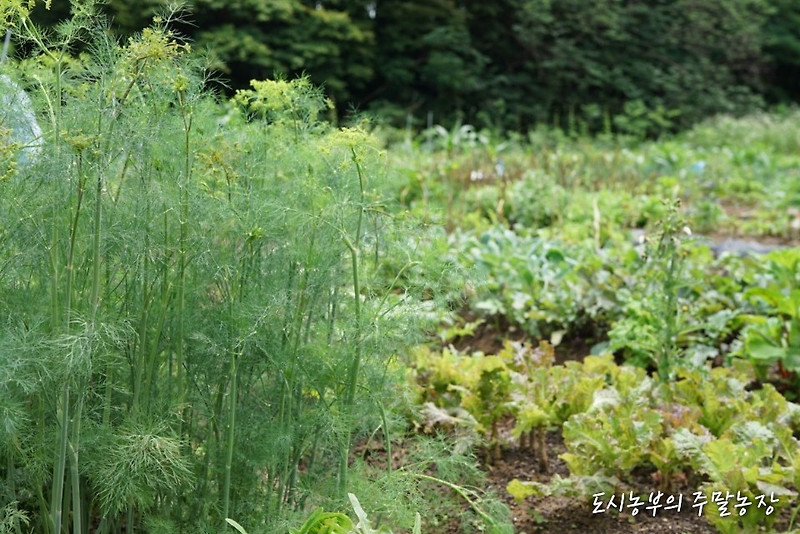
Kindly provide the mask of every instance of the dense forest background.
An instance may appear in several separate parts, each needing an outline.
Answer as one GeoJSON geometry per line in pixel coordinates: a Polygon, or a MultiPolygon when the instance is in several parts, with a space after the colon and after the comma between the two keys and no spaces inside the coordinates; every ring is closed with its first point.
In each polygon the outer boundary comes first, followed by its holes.
{"type": "MultiPolygon", "coordinates": [[[[682,128],[714,113],[742,113],[765,105],[794,102],[800,97],[800,2],[793,0],[409,0],[197,0],[186,8],[180,28],[198,50],[206,51],[210,67],[225,84],[226,91],[247,87],[250,80],[307,74],[313,83],[323,86],[341,118],[358,110],[373,113],[399,126],[424,126],[429,119],[442,124],[464,121],[481,127],[524,130],[541,123],[569,128],[649,135],[682,128]]],[[[109,0],[105,7],[115,30],[123,39],[147,26],[153,16],[167,8],[165,0],[109,0]]],[[[56,1],[48,11],[40,5],[37,19],[47,26],[67,16],[68,3],[56,1]]]]}

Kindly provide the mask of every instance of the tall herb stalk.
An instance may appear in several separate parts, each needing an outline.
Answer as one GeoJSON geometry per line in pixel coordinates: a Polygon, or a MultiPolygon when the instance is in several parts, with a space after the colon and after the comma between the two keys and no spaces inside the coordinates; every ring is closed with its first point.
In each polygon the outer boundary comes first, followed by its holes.
{"type": "Polygon", "coordinates": [[[648,259],[650,263],[647,279],[656,293],[644,301],[650,302],[653,316],[663,322],[658,329],[659,335],[652,356],[659,378],[663,383],[673,378],[675,369],[681,361],[681,351],[678,340],[684,325],[680,297],[681,290],[686,286],[685,275],[685,259],[686,251],[681,242],[681,234],[688,231],[678,212],[679,201],[675,200],[669,203],[667,213],[661,222],[655,237],[655,242],[651,244],[648,259]]]}
{"type": "Polygon", "coordinates": [[[177,399],[179,404],[183,404],[185,397],[184,374],[184,353],[185,321],[184,317],[188,238],[189,218],[189,188],[191,181],[191,140],[192,118],[186,102],[186,93],[188,81],[180,75],[175,86],[178,96],[181,120],[183,127],[183,168],[180,188],[180,221],[178,281],[178,296],[177,309],[178,331],[176,342],[176,369],[177,399]]]}
{"type": "Polygon", "coordinates": [[[265,517],[266,529],[278,524],[310,498],[308,479],[339,471],[338,483],[318,490],[320,498],[347,494],[349,448],[360,432],[382,425],[388,442],[391,413],[385,364],[391,345],[374,334],[390,322],[383,309],[395,283],[375,282],[387,265],[383,226],[368,224],[373,167],[363,146],[373,141],[363,132],[335,130],[317,118],[327,103],[308,80],[259,82],[226,104],[202,92],[203,81],[185,47],[169,28],[170,14],[121,45],[112,42],[98,18],[87,11],[53,47],[26,19],[19,27],[49,59],[50,71],[28,63],[26,80],[39,91],[40,111],[49,118],[47,144],[40,161],[0,185],[10,193],[8,214],[2,213],[1,275],[0,376],[24,376],[24,386],[0,386],[21,408],[20,425],[13,437],[26,447],[0,446],[0,466],[34,532],[118,534],[137,531],[198,531],[218,529],[226,517],[265,517]],[[70,58],[68,42],[78,34],[90,53],[82,58],[70,58]],[[362,387],[382,403],[357,403],[362,387]],[[364,262],[360,254],[369,247],[371,261],[364,262]],[[22,365],[10,357],[24,354],[22,365]]]}
{"type": "MultiPolygon", "coordinates": [[[[355,400],[359,370],[362,358],[362,325],[361,302],[361,289],[359,269],[359,253],[361,242],[361,234],[364,208],[364,178],[363,171],[354,147],[351,147],[351,157],[356,170],[359,186],[359,196],[357,206],[357,219],[354,239],[350,239],[346,233],[342,235],[350,255],[353,291],[353,306],[355,322],[354,343],[352,360],[349,366],[346,383],[346,391],[344,401],[345,413],[350,417],[355,400]]],[[[339,490],[342,495],[347,491],[347,476],[351,434],[348,428],[342,448],[339,466],[339,490]]]]}

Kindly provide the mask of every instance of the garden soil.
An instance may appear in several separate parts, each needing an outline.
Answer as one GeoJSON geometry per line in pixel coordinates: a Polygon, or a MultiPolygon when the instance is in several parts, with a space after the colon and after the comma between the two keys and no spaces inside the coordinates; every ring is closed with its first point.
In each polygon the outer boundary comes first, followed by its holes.
{"type": "MultiPolygon", "coordinates": [[[[574,534],[649,533],[653,534],[668,533],[715,533],[715,529],[691,507],[692,499],[690,487],[677,488],[673,493],[684,494],[682,513],[661,511],[654,517],[644,509],[634,517],[629,512],[593,514],[592,498],[579,499],[564,497],[530,497],[519,505],[506,491],[507,484],[514,479],[545,482],[551,477],[538,472],[537,461],[531,453],[517,449],[507,449],[501,460],[486,468],[489,489],[493,489],[499,495],[506,495],[505,501],[512,513],[516,534],[546,533],[574,534]]],[[[549,473],[567,477],[569,473],[566,464],[557,456],[567,451],[559,432],[550,432],[547,437],[549,452],[549,473]]],[[[650,475],[644,473],[637,476],[631,483],[631,489],[640,493],[648,493],[657,489],[657,482],[652,481],[650,475]]]]}

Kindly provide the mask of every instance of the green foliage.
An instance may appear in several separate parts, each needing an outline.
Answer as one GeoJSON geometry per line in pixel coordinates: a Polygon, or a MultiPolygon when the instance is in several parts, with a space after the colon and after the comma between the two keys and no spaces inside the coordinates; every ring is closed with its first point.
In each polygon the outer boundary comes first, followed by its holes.
{"type": "MultiPolygon", "coordinates": [[[[301,0],[223,2],[219,0],[194,1],[190,13],[180,13],[181,29],[206,56],[210,66],[229,80],[234,90],[245,88],[253,78],[308,76],[314,85],[325,85],[327,93],[336,103],[340,117],[354,108],[378,113],[397,126],[431,127],[430,118],[449,127],[462,121],[493,129],[525,131],[542,124],[556,125],[570,136],[598,132],[653,137],[685,127],[713,114],[752,111],[762,105],[762,96],[781,101],[797,98],[795,52],[799,38],[796,29],[797,7],[789,0],[711,0],[701,3],[684,0],[671,0],[630,3],[617,0],[593,1],[505,0],[487,5],[483,2],[442,0],[379,5],[362,0],[317,3],[301,0]]],[[[133,4],[112,0],[104,8],[121,37],[133,35],[168,6],[166,0],[150,0],[133,4]]],[[[70,14],[65,6],[57,5],[51,10],[35,9],[36,19],[53,26],[70,14]]],[[[7,22],[27,12],[33,2],[5,2],[2,13],[7,22]]]]}
{"type": "MultiPolygon", "coordinates": [[[[778,360],[737,359],[752,344],[757,326],[770,336],[774,347],[787,347],[797,278],[796,253],[791,247],[761,255],[765,248],[742,241],[688,235],[686,228],[705,222],[707,231],[725,236],[757,231],[744,217],[767,223],[766,210],[787,210],[798,163],[794,118],[757,115],[744,119],[719,118],[673,139],[635,144],[629,139],[575,140],[544,133],[503,153],[506,169],[514,169],[513,178],[503,179],[491,173],[490,136],[469,151],[442,142],[437,155],[401,150],[409,169],[424,169],[416,178],[419,189],[407,205],[432,220],[446,220],[454,229],[447,238],[438,236],[422,248],[470,278],[438,333],[442,347],[419,349],[411,375],[417,382],[424,428],[447,430],[458,440],[476,439],[468,433],[498,412],[519,442],[500,440],[501,453],[516,446],[518,454],[534,454],[540,466],[537,481],[511,483],[509,490],[517,496],[584,495],[635,485],[648,474],[667,493],[687,484],[704,492],[721,491],[748,497],[776,495],[775,508],[792,506],[795,484],[797,409],[790,401],[795,376],[778,360]],[[597,357],[576,351],[582,361],[557,365],[548,338],[569,358],[570,340],[586,340],[588,330],[598,343],[590,350],[597,355],[611,350],[636,367],[615,364],[610,356],[597,357]],[[547,432],[561,432],[572,477],[541,479],[548,466],[547,432]],[[496,370],[492,390],[471,374],[475,359],[496,370]],[[725,216],[707,216],[703,203],[723,209],[725,216]],[[533,329],[527,321],[535,311],[543,313],[533,329]],[[468,352],[471,345],[490,352],[468,352]],[[641,225],[641,232],[623,231],[641,225]]],[[[773,525],[775,516],[753,506],[748,517],[709,519],[721,531],[738,532],[773,525]]],[[[481,444],[495,449],[490,432],[483,432],[481,444]]]]}
{"type": "Polygon", "coordinates": [[[759,504],[747,509],[746,515],[723,517],[718,513],[708,516],[720,532],[735,532],[754,529],[761,525],[773,525],[777,518],[777,511],[798,495],[795,491],[787,487],[792,479],[786,477],[786,470],[781,466],[780,455],[774,452],[778,440],[774,431],[779,431],[774,425],[765,426],[758,422],[752,421],[731,428],[722,438],[705,443],[691,454],[691,462],[694,468],[708,477],[710,481],[700,487],[708,498],[719,488],[738,496],[745,496],[750,503],[757,503],[757,496],[766,499],[774,509],[769,513],[759,504]]]}
{"type": "Polygon", "coordinates": [[[563,497],[582,498],[600,492],[607,492],[612,491],[618,486],[619,482],[616,478],[597,475],[593,476],[581,476],[571,475],[565,479],[556,473],[547,483],[532,481],[521,481],[515,478],[507,484],[506,491],[519,503],[532,496],[540,497],[559,496],[563,497]]]}
{"type": "MultiPolygon", "coordinates": [[[[340,513],[324,512],[321,507],[311,513],[300,528],[289,528],[289,534],[373,534],[384,533],[391,534],[391,530],[383,528],[379,529],[372,528],[370,522],[357,497],[349,492],[348,497],[358,521],[355,525],[347,515],[340,513]]],[[[237,522],[229,518],[225,520],[241,534],[247,534],[246,530],[237,522]]],[[[412,534],[421,534],[421,518],[417,513],[412,534]]]]}
{"type": "Polygon", "coordinates": [[[318,119],[324,103],[319,92],[313,88],[308,78],[300,78],[290,82],[263,80],[265,81],[251,80],[252,90],[241,90],[236,93],[233,100],[242,111],[248,115],[272,122],[290,119],[297,125],[314,125],[318,119]]]}
{"type": "Polygon", "coordinates": [[[16,23],[19,18],[26,17],[29,13],[34,4],[34,0],[3,0],[0,4],[0,30],[4,33],[8,28],[16,23]]]}
{"type": "Polygon", "coordinates": [[[635,399],[625,402],[619,402],[619,393],[612,388],[595,393],[595,410],[573,416],[564,425],[564,437],[569,452],[561,456],[570,468],[570,472],[579,475],[589,475],[600,474],[608,476],[620,476],[631,472],[635,467],[645,464],[649,458],[650,450],[662,433],[662,417],[657,411],[637,408],[635,399]],[[600,436],[609,436],[601,440],[600,436]]]}
{"type": "Polygon", "coordinates": [[[800,34],[798,30],[800,19],[800,6],[790,0],[771,0],[772,9],[764,29],[765,38],[764,51],[767,56],[771,68],[769,72],[767,94],[773,100],[782,101],[786,99],[796,100],[800,90],[800,85],[796,82],[800,59],[800,34]]]}
{"type": "MultiPolygon", "coordinates": [[[[772,386],[748,392],[740,372],[724,368],[699,370],[676,367],[671,381],[664,382],[650,379],[642,369],[616,365],[610,357],[587,357],[582,364],[552,365],[552,350],[546,344],[534,350],[509,341],[497,356],[453,357],[452,351],[445,351],[441,359],[426,351],[426,358],[417,359],[417,375],[424,387],[426,376],[435,376],[436,389],[468,398],[481,390],[479,379],[469,384],[470,361],[478,357],[478,362],[506,362],[503,372],[508,374],[515,436],[522,437],[536,428],[561,427],[568,452],[560,456],[567,464],[572,475],[566,479],[556,476],[548,482],[511,481],[507,490],[520,502],[529,496],[584,496],[600,491],[616,491],[636,471],[655,470],[663,491],[670,491],[674,479],[704,477],[700,489],[710,500],[712,491],[746,497],[751,503],[760,495],[773,496],[772,506],[779,508],[788,504],[795,495],[796,438],[791,435],[799,422],[797,406],[786,401],[772,386]]],[[[776,516],[762,507],[732,518],[710,516],[710,521],[722,532],[734,532],[773,524],[776,516]]],[[[433,395],[426,397],[440,403],[449,397],[433,395]]],[[[539,453],[531,436],[533,451],[539,453]]]]}
{"type": "Polygon", "coordinates": [[[603,130],[604,115],[614,117],[613,124],[617,131],[639,135],[659,133],[676,125],[693,122],[695,117],[752,106],[759,82],[758,74],[743,67],[759,61],[764,35],[762,31],[769,8],[768,2],[745,0],[734,2],[713,1],[702,5],[680,1],[629,3],[612,0],[588,3],[578,1],[556,2],[534,0],[502,3],[493,9],[477,8],[472,24],[476,34],[486,28],[487,15],[493,23],[479,50],[492,60],[488,65],[489,78],[497,81],[489,86],[487,102],[502,101],[493,111],[503,113],[502,119],[512,125],[549,122],[575,133],[580,131],[579,121],[589,122],[584,128],[595,131],[603,130]],[[597,113],[598,104],[605,111],[597,113]]]}
{"type": "MultiPolygon", "coordinates": [[[[510,513],[500,496],[489,490],[481,489],[485,484],[484,474],[478,467],[473,450],[438,434],[434,437],[419,437],[413,440],[405,440],[404,452],[407,456],[399,467],[384,471],[381,476],[370,479],[361,476],[359,484],[355,489],[365,510],[370,510],[370,525],[382,532],[390,527],[412,529],[424,519],[425,528],[429,530],[445,529],[455,515],[465,527],[500,534],[513,532],[510,513]],[[437,499],[429,498],[435,494],[437,499]]],[[[366,465],[359,462],[356,468],[367,469],[366,465]]]]}
{"type": "Polygon", "coordinates": [[[90,479],[98,481],[97,498],[103,516],[113,516],[130,507],[143,511],[151,510],[157,501],[191,490],[192,476],[189,461],[181,455],[182,443],[170,435],[166,428],[153,428],[132,426],[131,428],[120,428],[114,436],[98,436],[96,445],[87,447],[85,468],[90,479]]]}
{"type": "MultiPolygon", "coordinates": [[[[574,293],[588,290],[591,276],[583,276],[576,267],[578,262],[556,243],[514,232],[508,229],[492,228],[478,235],[460,233],[451,237],[451,241],[461,252],[458,260],[465,265],[474,265],[482,279],[472,303],[473,310],[489,318],[505,317],[534,336],[548,336],[559,329],[578,321],[583,303],[574,293]]],[[[586,300],[591,300],[592,295],[586,295],[586,300]]]]}
{"type": "Polygon", "coordinates": [[[10,142],[10,130],[5,128],[0,131],[0,182],[8,180],[16,173],[17,164],[17,152],[19,148],[17,144],[10,142]]]}
{"type": "Polygon", "coordinates": [[[391,218],[382,196],[385,168],[376,140],[362,129],[337,130],[319,120],[327,103],[305,78],[291,82],[257,82],[228,104],[203,91],[202,76],[166,18],[117,46],[94,13],[79,14],[51,46],[27,20],[22,24],[41,51],[19,75],[35,92],[47,147],[40,160],[0,182],[3,200],[0,265],[0,409],[0,470],[4,479],[13,481],[2,501],[19,503],[7,514],[15,529],[28,517],[31,529],[51,533],[97,525],[101,532],[219,530],[230,516],[272,530],[307,501],[337,497],[335,489],[308,482],[328,476],[338,463],[340,487],[347,490],[348,457],[352,442],[387,420],[394,396],[398,373],[390,358],[414,336],[415,318],[384,277],[397,277],[387,253],[397,250],[402,221],[391,218]],[[91,44],[92,53],[73,60],[66,53],[77,37],[91,44]]]}
{"type": "Polygon", "coordinates": [[[11,534],[18,530],[21,525],[27,526],[29,523],[29,516],[25,511],[18,508],[19,503],[16,500],[5,505],[0,516],[0,531],[4,534],[11,534]]]}
{"type": "Polygon", "coordinates": [[[681,244],[681,233],[687,233],[678,213],[678,202],[669,207],[668,215],[660,222],[653,240],[646,249],[643,282],[633,298],[629,302],[629,312],[627,317],[616,324],[609,333],[610,343],[609,348],[614,351],[625,348],[631,351],[626,357],[646,359],[647,363],[655,366],[662,381],[670,379],[674,373],[673,369],[682,358],[678,340],[694,329],[687,326],[683,315],[688,309],[686,293],[688,281],[685,271],[685,257],[688,253],[681,244]]]}
{"type": "MultiPolygon", "coordinates": [[[[563,433],[568,452],[562,455],[572,475],[569,479],[553,478],[550,483],[512,481],[507,490],[520,501],[531,495],[588,495],[595,491],[613,491],[636,469],[656,469],[666,492],[674,474],[690,472],[707,480],[700,488],[710,499],[712,490],[745,496],[753,503],[757,495],[777,496],[776,507],[786,506],[795,495],[793,463],[796,439],[790,435],[797,422],[797,407],[787,402],[771,387],[748,393],[734,372],[719,368],[703,373],[696,371],[687,372],[677,381],[664,386],[642,378],[640,372],[611,364],[607,387],[596,390],[590,407],[569,417],[563,424],[563,433]]],[[[775,516],[753,508],[746,516],[729,518],[711,516],[711,521],[722,532],[734,532],[774,523],[775,516]]],[[[572,367],[574,373],[588,373],[590,368],[572,367]]]]}
{"type": "Polygon", "coordinates": [[[465,421],[459,421],[434,410],[427,412],[431,423],[441,423],[447,421],[474,426],[475,430],[488,437],[488,446],[496,460],[500,460],[500,445],[497,425],[510,411],[509,401],[512,384],[506,357],[477,354],[470,356],[446,349],[440,355],[420,347],[415,365],[422,388],[420,402],[427,402],[458,415],[460,410],[464,410],[470,417],[465,421]]]}
{"type": "MultiPolygon", "coordinates": [[[[290,534],[346,534],[352,531],[354,526],[352,521],[345,515],[341,513],[324,512],[322,508],[318,508],[311,514],[299,529],[290,529],[290,534]]],[[[357,501],[354,501],[355,497],[351,494],[349,494],[354,506],[357,501]]]]}
{"type": "Polygon", "coordinates": [[[758,309],[763,310],[763,315],[752,315],[742,316],[741,320],[747,324],[742,333],[743,344],[741,355],[753,361],[761,379],[766,378],[766,371],[770,364],[779,363],[785,372],[792,373],[795,377],[800,370],[800,281],[797,276],[800,257],[796,250],[773,251],[765,258],[766,280],[766,287],[751,287],[745,293],[745,297],[755,304],[758,309]]]}
{"type": "Polygon", "coordinates": [[[307,71],[315,84],[325,84],[329,95],[337,101],[346,102],[353,98],[353,93],[362,87],[372,74],[370,46],[373,36],[345,9],[316,9],[296,0],[279,4],[260,2],[233,10],[228,3],[211,1],[203,4],[197,18],[198,27],[202,29],[197,36],[199,44],[210,47],[219,62],[215,66],[232,75],[235,81],[247,72],[260,78],[280,73],[291,76],[307,71]]]}
{"type": "MultiPolygon", "coordinates": [[[[285,530],[294,519],[317,507],[299,531],[360,529],[365,532],[443,526],[435,503],[424,497],[434,487],[462,500],[463,523],[497,533],[511,530],[508,512],[493,495],[472,488],[482,482],[469,451],[478,438],[493,460],[507,448],[504,427],[548,469],[548,432],[562,432],[573,478],[511,485],[516,494],[572,494],[625,484],[635,472],[657,473],[663,488],[686,477],[708,488],[792,497],[798,486],[797,409],[780,394],[796,382],[798,257],[792,249],[744,259],[680,238],[685,223],[716,233],[757,232],[792,238],[798,187],[797,114],[716,119],[680,136],[655,142],[636,139],[679,124],[686,117],[647,95],[613,94],[618,110],[545,103],[564,128],[506,139],[461,121],[448,129],[437,125],[387,152],[368,124],[338,129],[323,121],[331,105],[309,77],[254,81],[228,101],[204,91],[204,74],[175,28],[183,24],[174,13],[117,45],[90,4],[75,4],[75,17],[47,36],[16,6],[14,28],[36,53],[9,72],[31,94],[43,128],[41,157],[27,165],[13,165],[21,148],[2,129],[0,241],[0,530],[134,532],[285,530]],[[408,437],[398,414],[408,414],[422,432],[448,431],[454,443],[408,437]],[[355,520],[330,510],[342,510],[348,492],[360,494],[369,518],[354,500],[355,520]],[[397,384],[405,374],[414,378],[419,410],[397,384]],[[602,122],[603,137],[590,140],[591,121],[602,122]],[[617,366],[609,350],[642,367],[617,366]],[[435,345],[418,347],[420,324],[435,345]],[[381,442],[387,456],[368,457],[381,442]],[[408,456],[392,454],[399,442],[408,456]]],[[[520,6],[543,57],[566,58],[564,43],[550,36],[561,24],[583,36],[623,31],[629,3],[605,2],[601,7],[531,2],[380,6],[374,20],[359,1],[319,6],[258,2],[231,7],[259,11],[258,32],[276,21],[358,26],[366,36],[377,23],[402,53],[405,17],[425,13],[423,40],[413,45],[423,69],[384,57],[385,76],[412,77],[409,87],[391,86],[426,105],[426,76],[449,86],[435,106],[444,114],[492,90],[479,76],[485,65],[473,52],[487,43],[471,36],[472,9],[487,15],[487,34],[499,32],[488,16],[520,6]],[[464,74],[463,85],[443,75],[451,68],[464,74]]],[[[726,19],[725,29],[755,31],[742,16],[762,9],[759,2],[693,6],[665,1],[655,9],[658,20],[675,4],[688,9],[677,18],[695,30],[726,19]]],[[[756,514],[734,525],[714,520],[722,529],[750,529],[769,520],[756,514]]],[[[681,43],[701,56],[714,44],[704,37],[681,43]]],[[[720,57],[720,64],[749,56],[749,43],[720,57]]],[[[602,56],[576,66],[602,68],[602,56]]]]}
{"type": "Polygon", "coordinates": [[[467,26],[468,13],[452,0],[414,1],[378,5],[372,27],[375,38],[375,80],[377,89],[373,108],[402,124],[410,114],[418,113],[418,119],[430,112],[436,117],[454,118],[457,110],[465,111],[474,104],[477,91],[483,84],[485,57],[475,49],[471,42],[473,37],[467,26]]]}

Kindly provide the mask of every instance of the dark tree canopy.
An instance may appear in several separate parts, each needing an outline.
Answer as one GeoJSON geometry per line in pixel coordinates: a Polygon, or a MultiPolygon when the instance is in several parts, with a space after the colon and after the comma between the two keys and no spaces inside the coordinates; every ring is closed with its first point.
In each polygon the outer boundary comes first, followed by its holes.
{"type": "MultiPolygon", "coordinates": [[[[370,110],[400,125],[410,117],[419,125],[430,112],[440,124],[459,120],[502,129],[526,129],[540,122],[565,126],[578,120],[588,131],[610,126],[619,131],[652,134],[685,126],[716,112],[744,112],[767,102],[796,101],[800,96],[800,5],[793,0],[480,0],[195,0],[181,28],[199,49],[208,51],[212,66],[234,89],[246,87],[251,79],[304,75],[323,87],[343,114],[350,109],[370,110]]],[[[167,3],[163,0],[109,1],[105,9],[122,37],[138,31],[167,3]]],[[[55,11],[39,13],[41,22],[51,23],[66,13],[55,11]]]]}

